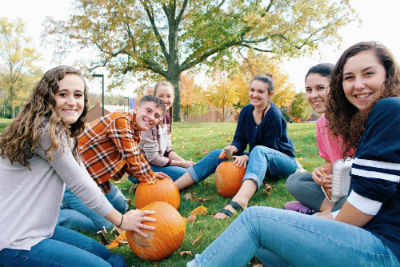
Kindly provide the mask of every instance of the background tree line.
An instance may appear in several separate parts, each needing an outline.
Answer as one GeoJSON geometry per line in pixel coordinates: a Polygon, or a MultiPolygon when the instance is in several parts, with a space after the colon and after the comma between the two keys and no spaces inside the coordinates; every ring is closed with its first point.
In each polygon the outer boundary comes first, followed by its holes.
{"type": "MultiPolygon", "coordinates": [[[[233,106],[239,109],[248,103],[247,89],[249,82],[254,75],[261,73],[268,73],[272,75],[276,84],[276,89],[273,100],[278,106],[290,111],[298,117],[304,116],[304,109],[299,109],[302,97],[288,81],[287,74],[283,74],[279,68],[280,60],[285,57],[292,57],[312,53],[322,42],[327,43],[340,41],[338,30],[356,17],[348,1],[302,0],[239,1],[233,0],[116,0],[109,1],[99,0],[92,1],[74,0],[75,10],[66,21],[58,21],[48,17],[45,23],[47,30],[43,35],[46,42],[54,45],[54,51],[59,55],[64,55],[70,50],[91,48],[94,52],[88,61],[81,66],[89,77],[94,70],[100,67],[105,68],[109,74],[109,91],[116,87],[121,87],[133,77],[143,84],[135,90],[138,95],[146,91],[149,84],[162,79],[168,80],[175,85],[174,119],[179,122],[181,114],[187,115],[205,112],[205,106],[210,104],[219,107],[223,115],[227,107],[233,106]],[[211,81],[208,85],[200,85],[192,81],[200,71],[204,71],[211,81]],[[296,105],[291,105],[293,98],[297,100],[296,105]]],[[[0,92],[2,101],[14,108],[32,86],[21,82],[25,76],[31,77],[31,82],[43,73],[33,66],[40,56],[29,45],[21,21],[12,22],[2,19],[1,37],[0,92]],[[7,42],[19,52],[18,56],[12,57],[13,52],[9,52],[7,42]],[[19,73],[19,78],[15,80],[15,73],[19,73]]]]}
{"type": "Polygon", "coordinates": [[[356,17],[347,0],[271,0],[267,1],[251,0],[116,0],[109,1],[99,0],[92,1],[75,0],[76,12],[66,21],[59,21],[49,18],[46,24],[48,41],[55,44],[59,53],[66,52],[73,46],[82,48],[93,47],[98,53],[86,65],[90,71],[102,66],[109,71],[112,80],[110,87],[123,85],[126,74],[132,74],[143,80],[154,79],[165,79],[171,82],[175,87],[174,120],[179,121],[181,105],[180,80],[182,73],[189,70],[198,70],[205,66],[210,72],[223,71],[231,76],[230,68],[241,63],[237,55],[246,55],[253,51],[264,52],[276,57],[291,57],[306,54],[315,50],[321,42],[330,43],[339,40],[338,30],[356,17]]]}

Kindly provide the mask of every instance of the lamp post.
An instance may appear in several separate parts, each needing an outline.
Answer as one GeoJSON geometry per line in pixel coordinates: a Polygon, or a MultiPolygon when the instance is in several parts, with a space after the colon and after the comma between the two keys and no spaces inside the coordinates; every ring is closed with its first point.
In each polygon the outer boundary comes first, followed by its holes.
{"type": "Polygon", "coordinates": [[[102,116],[104,116],[104,74],[94,74],[91,76],[96,77],[101,77],[102,79],[102,116]]]}
{"type": "Polygon", "coordinates": [[[129,113],[130,110],[130,101],[129,97],[124,97],[124,99],[127,99],[127,107],[129,113]]]}

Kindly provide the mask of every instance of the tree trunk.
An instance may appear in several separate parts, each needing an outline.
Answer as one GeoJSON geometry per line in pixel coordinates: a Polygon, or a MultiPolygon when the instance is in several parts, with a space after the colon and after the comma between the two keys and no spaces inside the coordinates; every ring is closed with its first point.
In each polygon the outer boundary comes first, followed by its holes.
{"type": "Polygon", "coordinates": [[[12,119],[15,119],[15,105],[13,104],[11,104],[12,112],[11,111],[12,115],[11,113],[12,119]]]}
{"type": "Polygon", "coordinates": [[[180,73],[174,73],[174,74],[167,77],[167,80],[173,84],[174,86],[175,93],[175,97],[173,105],[173,121],[181,121],[180,111],[181,113],[180,106],[180,73]]]}

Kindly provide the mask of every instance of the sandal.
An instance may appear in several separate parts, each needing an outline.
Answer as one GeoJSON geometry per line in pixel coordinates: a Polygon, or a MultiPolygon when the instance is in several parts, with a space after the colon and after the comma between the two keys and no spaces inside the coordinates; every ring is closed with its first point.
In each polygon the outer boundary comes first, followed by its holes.
{"type": "MultiPolygon", "coordinates": [[[[230,205],[231,205],[233,209],[237,211],[238,212],[242,211],[243,210],[242,206],[238,203],[234,201],[231,201],[227,204],[230,205]]],[[[234,213],[231,211],[224,208],[220,210],[216,213],[222,213],[228,216],[229,217],[231,217],[234,213]]]]}

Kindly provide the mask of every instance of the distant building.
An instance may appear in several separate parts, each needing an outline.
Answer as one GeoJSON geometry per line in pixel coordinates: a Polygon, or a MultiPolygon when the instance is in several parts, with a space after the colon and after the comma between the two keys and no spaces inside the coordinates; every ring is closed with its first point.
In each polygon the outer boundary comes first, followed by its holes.
{"type": "MultiPolygon", "coordinates": [[[[86,117],[86,122],[90,122],[102,116],[102,107],[100,103],[97,103],[94,107],[89,110],[86,117]]],[[[106,115],[110,113],[119,111],[128,112],[130,111],[129,107],[125,105],[104,105],[104,115],[106,115]]]]}
{"type": "Polygon", "coordinates": [[[220,108],[214,107],[216,106],[207,105],[207,113],[201,115],[195,116],[187,116],[183,114],[181,117],[183,121],[196,122],[233,122],[237,121],[238,117],[238,111],[236,111],[233,107],[229,107],[225,109],[225,119],[222,113],[222,109],[220,108]]]}

